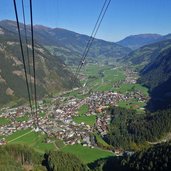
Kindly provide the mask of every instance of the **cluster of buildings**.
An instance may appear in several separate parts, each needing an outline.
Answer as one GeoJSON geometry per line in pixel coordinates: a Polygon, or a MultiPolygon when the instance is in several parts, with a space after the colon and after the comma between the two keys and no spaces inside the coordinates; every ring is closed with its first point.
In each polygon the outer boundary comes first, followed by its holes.
{"type": "Polygon", "coordinates": [[[125,95],[127,98],[128,99],[137,99],[137,102],[147,102],[149,100],[149,96],[145,96],[141,91],[137,90],[129,92],[125,95]]]}
{"type": "Polygon", "coordinates": [[[101,134],[102,137],[107,134],[109,123],[110,125],[111,118],[109,114],[106,113],[102,116],[97,118],[96,123],[96,127],[97,131],[101,134]]]}
{"type": "Polygon", "coordinates": [[[88,104],[89,108],[89,113],[101,113],[103,110],[104,109],[110,106],[112,106],[116,105],[119,100],[123,99],[123,95],[118,93],[112,92],[93,92],[89,98],[88,96],[86,103],[88,104]]]}
{"type": "MultiPolygon", "coordinates": [[[[21,122],[16,121],[16,118],[22,117],[31,112],[28,106],[23,106],[16,108],[10,109],[6,108],[0,116],[9,119],[11,123],[4,125],[0,126],[0,135],[7,136],[19,130],[30,128],[34,128],[35,120],[38,119],[39,123],[37,131],[41,131],[45,132],[49,136],[54,136],[59,139],[63,140],[65,144],[71,144],[80,143],[86,146],[94,146],[94,141],[93,144],[90,137],[91,133],[95,130],[99,132],[102,136],[106,135],[108,130],[108,126],[111,120],[110,115],[106,109],[112,106],[116,106],[119,101],[126,101],[132,98],[136,99],[140,102],[146,102],[149,98],[145,96],[139,91],[133,91],[129,92],[124,95],[116,92],[106,91],[108,92],[93,92],[87,97],[83,99],[78,99],[74,97],[65,97],[59,96],[52,99],[52,103],[49,105],[44,104],[41,100],[39,103],[39,112],[44,111],[46,116],[42,117],[39,114],[37,119],[33,116],[29,117],[29,119],[25,121],[19,121],[21,122]],[[78,116],[78,109],[85,104],[88,106],[88,111],[84,114],[85,116],[96,115],[96,121],[93,127],[87,125],[83,122],[79,124],[73,121],[73,117],[78,116]],[[60,103],[56,104],[56,102],[57,101],[60,103]]],[[[127,78],[123,81],[126,83],[136,83],[135,73],[129,70],[126,70],[127,74],[127,78]]],[[[5,139],[1,139],[0,144],[6,143],[5,139]]]]}
{"type": "MultiPolygon", "coordinates": [[[[50,124],[46,125],[42,124],[42,126],[40,123],[40,126],[48,135],[50,137],[52,136],[57,138],[61,140],[66,144],[71,144],[71,145],[79,143],[78,144],[84,143],[82,140],[87,138],[91,132],[91,130],[90,126],[83,124],[77,124],[73,122],[67,123],[65,123],[56,119],[55,118],[53,124],[52,121],[50,126],[50,124]],[[55,122],[56,120],[56,124],[55,122]]],[[[85,143],[90,146],[91,144],[87,142],[84,142],[85,143]]]]}
{"type": "Polygon", "coordinates": [[[23,106],[21,107],[9,109],[8,108],[4,108],[2,114],[1,113],[0,118],[4,118],[8,120],[10,122],[8,123],[0,126],[0,135],[2,136],[6,136],[10,135],[18,130],[29,128],[32,126],[32,122],[33,122],[31,118],[29,121],[25,122],[26,121],[21,122],[17,122],[16,119],[17,118],[19,118],[25,116],[29,111],[30,113],[30,109],[26,106],[27,107],[23,106]]]}
{"type": "Polygon", "coordinates": [[[137,74],[137,73],[131,70],[126,68],[125,75],[126,73],[126,77],[124,81],[126,83],[135,84],[137,81],[137,77],[138,79],[137,74]]]}
{"type": "MultiPolygon", "coordinates": [[[[107,135],[108,127],[110,120],[110,114],[106,113],[106,108],[116,105],[120,100],[127,100],[130,98],[137,98],[141,101],[146,101],[147,99],[139,92],[131,92],[125,95],[117,93],[111,92],[93,92],[90,96],[84,99],[78,99],[73,97],[66,100],[64,97],[58,97],[58,100],[61,101],[60,105],[50,104],[52,106],[48,107],[42,103],[39,103],[39,113],[42,109],[46,114],[45,117],[38,116],[39,126],[42,130],[50,136],[54,136],[62,140],[67,144],[84,143],[91,147],[91,142],[88,138],[95,128],[103,137],[106,133],[107,135]],[[91,127],[83,122],[80,124],[74,122],[73,117],[78,115],[78,109],[84,104],[88,105],[89,111],[83,115],[85,116],[96,115],[96,121],[95,126],[91,127]]],[[[8,124],[0,126],[0,135],[6,136],[10,135],[18,130],[30,128],[34,128],[35,118],[31,116],[27,121],[17,122],[16,119],[17,118],[25,116],[28,113],[30,113],[30,110],[28,106],[23,106],[16,108],[10,109],[6,109],[0,116],[9,119],[11,122],[8,124]]]]}
{"type": "MultiPolygon", "coordinates": [[[[79,107],[86,103],[86,99],[81,100],[83,99],[70,98],[72,99],[66,99],[68,100],[64,102],[60,104],[61,105],[55,107],[55,111],[53,111],[53,115],[58,118],[59,116],[59,119],[64,120],[67,122],[68,122],[68,118],[70,120],[72,115],[75,115],[76,112],[79,107]]],[[[60,99],[63,100],[63,99],[64,98],[60,99]]]]}

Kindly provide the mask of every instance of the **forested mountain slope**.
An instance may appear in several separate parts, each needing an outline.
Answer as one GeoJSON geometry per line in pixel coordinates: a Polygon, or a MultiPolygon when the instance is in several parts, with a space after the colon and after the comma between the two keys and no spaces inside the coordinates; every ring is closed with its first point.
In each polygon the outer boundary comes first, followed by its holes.
{"type": "MultiPolygon", "coordinates": [[[[21,52],[18,39],[18,35],[7,30],[1,27],[0,28],[0,84],[0,104],[4,104],[10,101],[14,101],[21,98],[27,98],[27,95],[25,79],[23,65],[21,56],[21,52]]],[[[72,88],[74,82],[73,75],[68,70],[64,62],[60,59],[50,54],[48,50],[47,50],[39,44],[36,43],[35,46],[36,69],[37,85],[38,97],[41,97],[46,94],[50,94],[51,92],[68,89],[72,88]]],[[[31,85],[33,85],[33,72],[31,72],[31,85]]],[[[29,53],[31,57],[31,53],[32,54],[31,50],[31,46],[29,44],[29,53]]],[[[24,45],[25,54],[26,52],[26,46],[24,45]]],[[[75,85],[77,85],[77,80],[75,85]]],[[[24,43],[24,38],[23,41],[24,43]]]]}
{"type": "Polygon", "coordinates": [[[130,52],[127,56],[123,58],[123,62],[132,64],[137,66],[137,68],[139,71],[145,67],[148,64],[156,59],[160,53],[161,53],[165,50],[170,48],[171,46],[171,39],[169,40],[161,41],[156,43],[144,46],[134,51],[130,52]]]}
{"type": "Polygon", "coordinates": [[[151,142],[155,141],[159,139],[163,136],[171,131],[171,109],[164,110],[160,110],[156,112],[151,113],[147,112],[143,115],[138,114],[137,112],[133,110],[116,107],[112,107],[110,113],[111,111],[111,115],[112,119],[110,125],[108,133],[105,138],[106,141],[110,144],[116,148],[122,148],[128,150],[137,150],[143,144],[150,141],[151,142]]]}
{"type": "Polygon", "coordinates": [[[156,145],[144,151],[141,151],[134,154],[130,157],[128,157],[122,161],[122,165],[126,166],[124,167],[130,169],[124,169],[127,170],[148,170],[150,171],[157,170],[161,171],[159,170],[169,171],[171,168],[171,162],[170,164],[171,157],[170,152],[171,154],[171,144],[169,143],[165,143],[157,145],[156,145]]]}
{"type": "Polygon", "coordinates": [[[92,171],[111,171],[115,170],[120,171],[143,171],[147,170],[152,171],[158,170],[161,171],[161,170],[165,171],[169,171],[171,168],[171,162],[170,164],[171,157],[170,152],[171,154],[171,144],[169,141],[168,143],[164,143],[156,145],[152,147],[150,147],[144,150],[140,151],[137,152],[132,155],[127,155],[126,152],[123,156],[119,157],[112,157],[104,159],[99,159],[101,160],[96,161],[89,166],[92,168],[92,171]]]}
{"type": "Polygon", "coordinates": [[[141,72],[141,76],[139,81],[150,89],[151,99],[149,103],[149,105],[152,105],[152,108],[162,108],[169,107],[171,103],[171,48],[168,48],[158,55],[158,56],[155,61],[152,62],[144,68],[141,72]]]}

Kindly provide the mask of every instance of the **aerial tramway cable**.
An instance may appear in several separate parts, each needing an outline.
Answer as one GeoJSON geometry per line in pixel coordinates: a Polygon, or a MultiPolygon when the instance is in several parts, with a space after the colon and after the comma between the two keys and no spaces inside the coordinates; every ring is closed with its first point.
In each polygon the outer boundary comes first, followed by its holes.
{"type": "Polygon", "coordinates": [[[15,13],[17,25],[19,39],[21,52],[24,69],[25,77],[26,84],[28,95],[29,100],[30,108],[32,108],[31,100],[31,96],[30,93],[28,80],[26,66],[24,54],[22,42],[20,30],[19,20],[18,19],[18,15],[16,3],[16,0],[13,0],[15,13]]]}
{"type": "Polygon", "coordinates": [[[30,83],[30,87],[29,91],[30,89],[31,99],[31,114],[33,110],[32,104],[33,98],[32,96],[33,92],[32,87],[31,75],[30,60],[29,53],[28,44],[29,46],[28,41],[27,31],[25,17],[24,1],[25,0],[22,0],[22,10],[23,16],[24,30],[25,39],[26,47],[26,51],[28,66],[28,71],[30,79],[29,78],[30,83]]]}
{"type": "Polygon", "coordinates": [[[110,4],[111,0],[107,1],[109,0],[105,0],[104,4],[103,5],[100,13],[97,20],[92,32],[92,33],[88,42],[87,43],[86,47],[82,56],[81,60],[75,73],[75,77],[76,79],[83,65],[84,65],[85,59],[87,56],[91,46],[92,46],[92,44],[99,29],[103,19],[110,4]]]}
{"type": "Polygon", "coordinates": [[[80,65],[81,67],[82,62],[82,58],[84,57],[88,47],[89,47],[90,43],[92,39],[96,28],[101,16],[105,6],[107,2],[107,0],[105,0],[105,1],[99,15],[94,27],[90,37],[89,38],[89,39],[84,50],[81,60],[78,67],[76,71],[76,74],[78,72],[80,65]]]}
{"type": "Polygon", "coordinates": [[[35,106],[36,112],[35,110],[36,119],[36,123],[35,123],[37,127],[39,126],[38,119],[38,113],[37,108],[38,110],[37,101],[37,95],[36,80],[36,76],[35,61],[35,57],[34,44],[34,40],[33,25],[33,21],[32,6],[32,0],[30,0],[30,12],[31,26],[31,33],[32,47],[33,64],[33,69],[34,83],[34,96],[35,106]]]}

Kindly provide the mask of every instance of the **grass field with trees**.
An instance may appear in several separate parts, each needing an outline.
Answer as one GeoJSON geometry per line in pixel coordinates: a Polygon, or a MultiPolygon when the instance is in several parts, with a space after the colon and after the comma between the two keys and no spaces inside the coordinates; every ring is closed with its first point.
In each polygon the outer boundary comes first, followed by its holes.
{"type": "Polygon", "coordinates": [[[70,153],[76,155],[79,159],[85,163],[85,164],[90,163],[100,158],[105,158],[110,156],[114,156],[114,153],[107,151],[95,148],[83,147],[82,145],[78,145],[79,144],[75,145],[68,145],[63,148],[62,149],[63,153],[64,152],[70,153]]]}

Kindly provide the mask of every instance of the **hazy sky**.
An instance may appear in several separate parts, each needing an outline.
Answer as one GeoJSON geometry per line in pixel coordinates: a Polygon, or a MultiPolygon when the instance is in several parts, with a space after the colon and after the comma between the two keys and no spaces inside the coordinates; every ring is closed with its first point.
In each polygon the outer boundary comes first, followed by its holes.
{"type": "MultiPolygon", "coordinates": [[[[144,33],[153,33],[166,34],[171,33],[171,0],[112,0],[98,33],[96,37],[111,41],[117,41],[129,35],[144,33]]],[[[99,13],[104,2],[104,0],[33,0],[33,10],[34,24],[39,24],[48,26],[53,27],[58,27],[89,35],[90,35],[96,21],[99,13]]],[[[13,2],[13,0],[0,0],[0,20],[5,19],[10,19],[15,20],[13,2]]],[[[26,16],[29,24],[29,5],[28,0],[24,0],[27,15],[26,16]]],[[[20,21],[22,22],[21,4],[21,0],[16,0],[19,9],[20,21]]]]}

